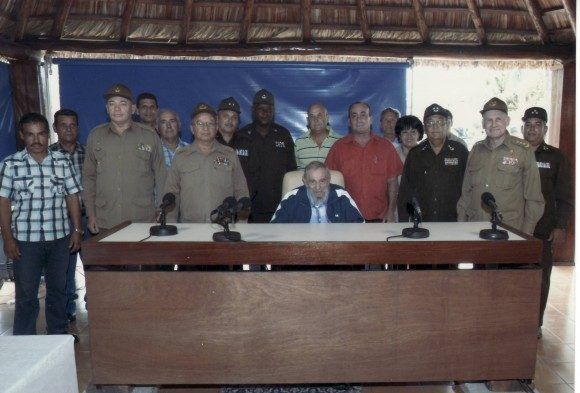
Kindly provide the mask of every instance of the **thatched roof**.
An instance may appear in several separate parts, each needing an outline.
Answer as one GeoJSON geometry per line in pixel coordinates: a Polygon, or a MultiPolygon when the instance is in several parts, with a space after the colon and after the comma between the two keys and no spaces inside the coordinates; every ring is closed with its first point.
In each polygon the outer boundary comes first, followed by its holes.
{"type": "Polygon", "coordinates": [[[217,54],[225,55],[240,50],[300,50],[310,53],[320,48],[340,53],[341,48],[370,48],[374,51],[389,50],[400,56],[410,49],[426,48],[434,53],[449,45],[474,48],[524,48],[546,53],[573,52],[575,44],[575,0],[244,0],[41,0],[0,0],[0,55],[26,48],[31,49],[135,52],[139,50],[157,54],[218,50],[217,54]]]}

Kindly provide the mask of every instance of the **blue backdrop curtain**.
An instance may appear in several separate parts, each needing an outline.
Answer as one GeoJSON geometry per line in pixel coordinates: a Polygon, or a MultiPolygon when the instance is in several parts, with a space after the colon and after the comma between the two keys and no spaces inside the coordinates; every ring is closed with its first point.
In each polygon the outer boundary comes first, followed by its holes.
{"type": "Polygon", "coordinates": [[[8,64],[0,62],[0,161],[17,150],[15,131],[14,114],[12,99],[12,90],[10,80],[10,70],[8,64]]]}
{"type": "Polygon", "coordinates": [[[405,113],[406,105],[406,63],[312,63],[278,62],[204,61],[154,61],[116,60],[106,61],[61,59],[56,61],[59,67],[61,106],[76,110],[80,115],[81,138],[84,142],[88,133],[95,126],[107,121],[103,95],[108,87],[118,82],[126,84],[132,91],[135,97],[142,92],[151,92],[158,97],[160,108],[171,108],[178,112],[182,121],[182,140],[191,141],[189,129],[191,111],[194,105],[202,101],[216,107],[221,99],[232,96],[240,103],[242,110],[240,127],[251,121],[251,104],[255,92],[264,87],[274,94],[276,101],[275,115],[277,122],[288,128],[295,138],[306,131],[306,110],[311,103],[322,102],[329,109],[331,126],[338,133],[345,134],[347,130],[346,118],[348,106],[355,101],[364,101],[370,103],[374,115],[373,130],[379,130],[379,113],[386,106],[396,107],[405,113]]]}

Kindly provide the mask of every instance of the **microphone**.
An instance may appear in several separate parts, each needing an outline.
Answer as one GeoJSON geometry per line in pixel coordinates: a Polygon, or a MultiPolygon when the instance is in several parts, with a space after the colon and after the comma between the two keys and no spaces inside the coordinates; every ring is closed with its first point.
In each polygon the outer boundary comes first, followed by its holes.
{"type": "Polygon", "coordinates": [[[217,242],[236,242],[241,240],[241,236],[239,232],[234,232],[229,230],[229,223],[235,221],[235,214],[245,206],[250,203],[249,198],[242,198],[238,201],[235,197],[231,196],[225,198],[221,205],[211,212],[210,215],[211,221],[222,226],[224,230],[213,234],[213,240],[217,242]]]}
{"type": "Polygon", "coordinates": [[[225,198],[221,205],[219,206],[215,209],[211,211],[210,215],[213,215],[218,213],[222,215],[227,212],[233,210],[231,209],[236,207],[237,202],[236,198],[232,196],[230,196],[225,198]]]}
{"type": "Polygon", "coordinates": [[[251,205],[251,199],[247,197],[243,197],[238,200],[236,205],[235,210],[236,213],[242,211],[250,209],[251,205]]]}
{"type": "Polygon", "coordinates": [[[412,218],[414,224],[412,228],[404,228],[402,232],[402,236],[408,238],[412,238],[416,239],[425,238],[429,237],[430,233],[428,229],[424,228],[419,228],[418,225],[422,220],[422,212],[418,200],[416,196],[412,196],[410,201],[407,204],[407,211],[412,218]]]}
{"type": "Polygon", "coordinates": [[[161,211],[159,219],[161,225],[157,225],[150,227],[150,236],[169,236],[177,234],[177,227],[173,225],[166,225],[166,210],[170,207],[175,205],[175,195],[172,193],[166,193],[163,197],[162,202],[159,208],[161,211]]]}
{"type": "Polygon", "coordinates": [[[491,219],[492,229],[485,229],[481,230],[479,234],[480,238],[488,240],[505,240],[509,238],[507,231],[499,229],[497,229],[497,224],[502,222],[503,218],[501,213],[499,210],[498,206],[494,197],[490,192],[484,192],[481,196],[482,203],[492,209],[491,219]]]}
{"type": "Polygon", "coordinates": [[[175,204],[175,195],[172,193],[167,193],[163,196],[162,203],[159,208],[161,210],[163,210],[175,204]]]}

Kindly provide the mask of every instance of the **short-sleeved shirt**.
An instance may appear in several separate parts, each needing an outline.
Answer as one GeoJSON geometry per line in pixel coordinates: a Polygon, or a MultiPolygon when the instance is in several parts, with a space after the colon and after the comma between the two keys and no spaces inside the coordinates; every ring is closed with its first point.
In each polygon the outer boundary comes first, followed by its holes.
{"type": "Polygon", "coordinates": [[[88,216],[96,216],[99,227],[110,228],[126,220],[137,222],[154,222],[156,208],[155,195],[161,195],[166,176],[166,167],[160,138],[147,126],[133,122],[131,127],[119,134],[113,131],[108,122],[93,129],[88,138],[85,161],[83,167],[83,198],[88,216]]]}
{"type": "Polygon", "coordinates": [[[315,161],[324,162],[333,144],[342,137],[336,134],[331,130],[320,146],[313,140],[309,133],[305,133],[295,140],[295,155],[298,169],[304,169],[310,162],[315,161]]]}
{"type": "Polygon", "coordinates": [[[200,152],[195,142],[190,145],[180,149],[176,153],[165,184],[164,193],[173,193],[176,197],[176,207],[167,216],[174,222],[179,215],[181,222],[204,223],[210,223],[210,212],[217,208],[228,197],[232,196],[237,199],[249,196],[246,180],[238,158],[233,149],[214,141],[211,153],[207,155],[200,152]]]}
{"type": "Polygon", "coordinates": [[[435,154],[429,141],[425,140],[410,150],[405,161],[397,202],[399,221],[408,221],[409,217],[407,210],[407,205],[411,200],[413,196],[417,198],[422,211],[422,220],[429,222],[452,222],[457,221],[457,211],[456,206],[461,194],[462,184],[468,156],[468,149],[457,141],[446,140],[438,154],[435,154]]]}
{"type": "Polygon", "coordinates": [[[490,211],[484,210],[481,197],[484,192],[490,192],[494,197],[503,218],[502,222],[531,235],[544,210],[544,199],[541,192],[540,177],[533,151],[527,142],[507,134],[502,144],[494,149],[489,147],[487,139],[476,143],[470,153],[462,187],[462,194],[457,206],[458,216],[458,221],[490,221],[490,211]]]}
{"type": "Polygon", "coordinates": [[[248,165],[248,185],[252,201],[250,221],[255,222],[269,222],[277,207],[282,197],[282,183],[285,173],[297,169],[294,153],[294,143],[289,131],[285,128],[275,123],[271,125],[267,134],[263,137],[256,128],[256,124],[252,123],[237,131],[246,134],[251,140],[250,157],[248,165]]]}
{"type": "Polygon", "coordinates": [[[326,160],[326,165],[329,169],[340,171],[344,177],[346,189],[354,199],[365,220],[383,219],[388,209],[387,186],[387,180],[396,179],[402,172],[402,163],[395,149],[390,141],[371,132],[371,138],[364,147],[358,144],[351,134],[337,141],[330,150],[326,160]]]}
{"type": "Polygon", "coordinates": [[[544,212],[534,231],[534,235],[547,240],[554,228],[566,229],[573,209],[574,202],[573,191],[573,187],[570,170],[570,166],[568,161],[559,149],[542,142],[535,151],[535,156],[540,175],[542,192],[545,200],[545,205],[544,212]]]}
{"type": "Polygon", "coordinates": [[[50,150],[40,165],[25,149],[9,156],[2,163],[0,169],[0,196],[9,199],[13,207],[12,214],[12,229],[14,237],[20,241],[32,242],[57,240],[66,236],[70,233],[70,227],[65,196],[81,192],[81,187],[73,171],[69,157],[57,151],[50,150]]]}
{"type": "Polygon", "coordinates": [[[179,139],[175,150],[173,150],[167,146],[163,140],[161,140],[164,156],[165,164],[168,169],[171,166],[175,153],[178,148],[187,146],[189,144],[179,139]]]}
{"type": "Polygon", "coordinates": [[[219,131],[216,136],[216,140],[223,145],[230,147],[235,151],[241,164],[245,176],[248,178],[248,166],[250,157],[251,147],[251,140],[246,133],[242,133],[237,130],[233,135],[229,142],[226,142],[221,133],[219,131]]]}

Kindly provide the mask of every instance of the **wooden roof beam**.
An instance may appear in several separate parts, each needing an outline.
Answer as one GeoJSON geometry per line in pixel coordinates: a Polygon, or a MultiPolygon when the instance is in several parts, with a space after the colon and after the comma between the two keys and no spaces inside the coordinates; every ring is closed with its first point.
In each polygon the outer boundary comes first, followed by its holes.
{"type": "Polygon", "coordinates": [[[575,28],[576,26],[576,4],[575,0],[563,0],[563,5],[567,15],[570,21],[571,27],[573,30],[575,34],[576,32],[575,28]]]}
{"type": "Polygon", "coordinates": [[[72,4],[72,0],[63,0],[60,7],[59,11],[54,20],[51,32],[51,37],[59,40],[62,36],[66,22],[70,12],[70,9],[72,4]]]}
{"type": "Polygon", "coordinates": [[[301,0],[302,10],[302,24],[303,42],[307,43],[312,40],[311,29],[311,9],[312,5],[311,0],[301,0]]]}
{"type": "Polygon", "coordinates": [[[179,35],[178,42],[180,44],[187,44],[187,39],[189,31],[190,25],[193,6],[193,0],[185,0],[184,7],[183,18],[181,22],[180,37],[179,35]]]}
{"type": "Polygon", "coordinates": [[[241,27],[240,32],[240,43],[244,44],[247,43],[250,26],[252,21],[254,6],[254,0],[246,0],[244,11],[244,16],[241,27]]]}
{"type": "Polygon", "coordinates": [[[480,14],[478,7],[475,0],[467,0],[467,5],[474,25],[478,36],[479,42],[481,45],[485,45],[487,42],[487,38],[486,34],[480,14]]]}
{"type": "Polygon", "coordinates": [[[539,35],[540,39],[543,44],[549,43],[550,41],[548,30],[543,21],[542,16],[538,7],[536,0],[525,0],[525,3],[533,23],[539,35]]]}
{"type": "Polygon", "coordinates": [[[357,11],[359,19],[360,27],[362,32],[363,38],[366,43],[370,43],[372,39],[372,35],[369,27],[367,15],[366,6],[365,0],[357,0],[357,11]]]}
{"type": "Polygon", "coordinates": [[[21,5],[18,15],[16,26],[15,40],[18,41],[22,40],[24,38],[25,30],[31,12],[32,0],[22,0],[21,5]]]}
{"type": "Polygon", "coordinates": [[[135,8],[136,0],[125,0],[125,8],[122,17],[120,37],[120,41],[123,42],[127,41],[127,36],[128,38],[132,18],[135,8]]]}
{"type": "Polygon", "coordinates": [[[412,0],[414,10],[420,35],[423,43],[429,42],[429,32],[425,18],[424,13],[423,7],[419,0],[412,0]]]}

